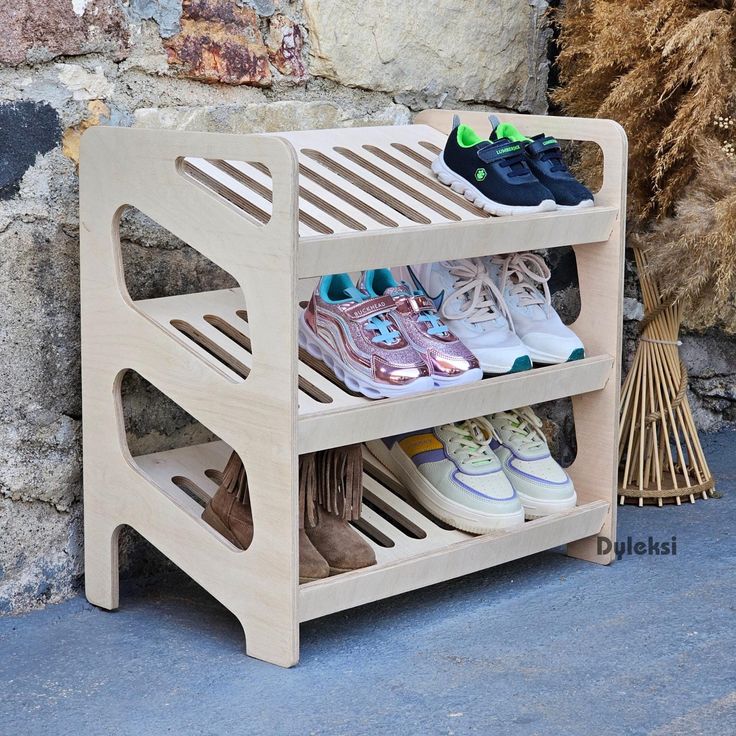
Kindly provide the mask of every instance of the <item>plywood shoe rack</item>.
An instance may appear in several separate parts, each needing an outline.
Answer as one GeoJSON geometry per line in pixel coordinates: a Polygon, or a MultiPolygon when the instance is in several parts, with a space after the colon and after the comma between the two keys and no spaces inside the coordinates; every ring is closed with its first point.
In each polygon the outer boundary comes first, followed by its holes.
{"type": "MultiPolygon", "coordinates": [[[[299,661],[299,623],[565,544],[570,555],[607,565],[612,556],[597,553],[596,534],[614,538],[626,155],[627,143],[621,127],[608,120],[502,115],[529,135],[544,131],[561,139],[593,141],[604,151],[603,183],[592,209],[500,218],[489,217],[437,182],[427,167],[450,131],[453,111],[424,111],[412,125],[247,136],[105,128],[93,128],[83,137],[81,165],[81,259],[86,593],[90,602],[107,609],[118,608],[118,532],[129,524],[233,612],[244,627],[247,654],[287,667],[299,661]],[[321,274],[562,246],[574,246],[583,307],[573,328],[584,341],[588,358],[402,399],[370,401],[343,391],[296,348],[299,306],[321,274]],[[570,471],[578,493],[578,508],[503,533],[473,536],[445,527],[417,508],[405,491],[369,457],[365,468],[366,505],[358,527],[376,548],[377,566],[303,585],[298,582],[297,454],[381,437],[565,396],[572,396],[578,452],[570,471]],[[134,302],[126,290],[117,225],[127,206],[137,208],[231,274],[241,288],[134,302]],[[139,457],[130,455],[125,436],[120,390],[125,371],[134,370],[222,438],[217,442],[139,457]],[[241,455],[249,472],[255,539],[248,551],[237,550],[199,517],[232,447],[241,455]]],[[[483,113],[462,113],[463,120],[487,136],[488,123],[483,113]]]]}

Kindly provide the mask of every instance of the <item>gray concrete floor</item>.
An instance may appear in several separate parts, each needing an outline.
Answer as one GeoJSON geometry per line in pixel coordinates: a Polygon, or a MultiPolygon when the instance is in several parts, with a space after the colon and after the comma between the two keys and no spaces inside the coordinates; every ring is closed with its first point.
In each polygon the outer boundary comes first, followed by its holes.
{"type": "Polygon", "coordinates": [[[620,508],[619,536],[636,540],[677,538],[676,556],[626,556],[608,569],[549,552],[421,591],[310,623],[302,627],[302,663],[287,671],[244,657],[241,629],[230,613],[180,574],[142,586],[127,585],[119,612],[100,612],[80,598],[25,616],[0,619],[0,734],[116,736],[245,734],[249,736],[495,734],[556,736],[642,734],[665,736],[736,735],[736,461],[736,433],[707,436],[705,446],[723,497],[677,508],[620,508]]]}

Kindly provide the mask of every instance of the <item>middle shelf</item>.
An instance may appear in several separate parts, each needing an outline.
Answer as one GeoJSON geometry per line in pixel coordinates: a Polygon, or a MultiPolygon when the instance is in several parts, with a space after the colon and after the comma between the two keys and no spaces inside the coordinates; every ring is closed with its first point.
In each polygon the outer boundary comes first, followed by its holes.
{"type": "MultiPolygon", "coordinates": [[[[610,375],[613,359],[609,354],[595,355],[581,360],[510,374],[485,378],[479,382],[393,399],[370,400],[349,392],[318,362],[300,349],[298,446],[300,454],[364,441],[517,407],[603,389],[610,375]]],[[[202,360],[234,382],[245,382],[252,366],[251,342],[246,308],[239,288],[160,298],[135,302],[137,308],[173,336],[184,341],[185,346],[202,360]]]]}

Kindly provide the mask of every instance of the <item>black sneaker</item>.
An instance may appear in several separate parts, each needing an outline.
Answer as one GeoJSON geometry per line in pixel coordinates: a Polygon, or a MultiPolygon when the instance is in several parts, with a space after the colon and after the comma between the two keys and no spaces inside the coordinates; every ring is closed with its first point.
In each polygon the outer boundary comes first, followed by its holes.
{"type": "Polygon", "coordinates": [[[471,127],[460,123],[456,115],[453,120],[453,128],[442,153],[433,162],[431,168],[441,182],[464,196],[477,206],[494,215],[509,215],[542,212],[556,209],[555,201],[551,191],[538,181],[527,164],[523,143],[504,138],[491,141],[479,137],[471,127]]]}
{"type": "Polygon", "coordinates": [[[510,123],[502,123],[492,114],[489,119],[494,127],[489,140],[493,143],[510,140],[523,146],[529,168],[538,180],[551,191],[560,209],[575,209],[594,206],[594,198],[592,193],[570,173],[562,157],[561,149],[555,138],[541,134],[528,138],[524,136],[510,123]]]}

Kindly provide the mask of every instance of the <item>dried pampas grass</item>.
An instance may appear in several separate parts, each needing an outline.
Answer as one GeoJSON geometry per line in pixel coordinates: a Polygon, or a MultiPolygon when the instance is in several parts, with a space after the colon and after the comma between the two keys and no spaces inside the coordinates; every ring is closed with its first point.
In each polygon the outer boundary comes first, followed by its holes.
{"type": "MultiPolygon", "coordinates": [[[[727,115],[736,108],[736,0],[568,0],[557,14],[561,50],[558,63],[562,85],[552,96],[569,114],[614,118],[623,125],[629,135],[629,222],[631,235],[646,248],[649,272],[668,300],[682,300],[686,325],[697,330],[717,325],[736,333],[736,176],[736,126],[727,115]]],[[[595,152],[585,150],[580,163],[585,170],[600,167],[595,152]]]]}
{"type": "Polygon", "coordinates": [[[658,222],[651,231],[638,237],[638,241],[646,250],[650,271],[655,278],[665,299],[669,301],[680,300],[685,307],[683,314],[684,324],[693,330],[717,326],[732,334],[736,333],[736,164],[718,143],[701,141],[696,159],[698,173],[677,204],[674,215],[658,222]]]}
{"type": "MultiPolygon", "coordinates": [[[[733,2],[698,0],[569,0],[558,14],[561,52],[557,61],[563,86],[553,94],[553,99],[573,115],[611,117],[620,122],[628,132],[630,147],[629,215],[634,228],[652,217],[670,214],[677,198],[695,173],[696,140],[712,128],[714,118],[727,110],[736,82],[736,73],[733,68],[736,15],[733,2]]],[[[581,164],[591,165],[590,155],[581,164]]]]}

